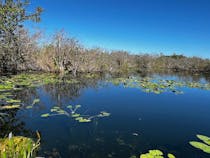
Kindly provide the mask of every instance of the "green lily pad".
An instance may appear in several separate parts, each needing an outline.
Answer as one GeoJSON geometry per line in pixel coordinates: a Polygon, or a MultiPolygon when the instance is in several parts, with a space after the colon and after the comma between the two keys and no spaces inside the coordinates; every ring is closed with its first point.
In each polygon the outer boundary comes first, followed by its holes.
{"type": "Polygon", "coordinates": [[[173,154],[169,153],[168,156],[168,158],[176,158],[173,154]]]}
{"type": "Polygon", "coordinates": [[[73,117],[79,117],[81,115],[76,113],[71,115],[73,117]]]}
{"type": "Polygon", "coordinates": [[[201,150],[206,153],[209,153],[210,155],[210,146],[209,146],[206,144],[200,142],[194,141],[188,142],[191,143],[189,144],[196,148],[201,150]]]}
{"type": "Polygon", "coordinates": [[[67,108],[72,109],[73,108],[72,105],[68,105],[67,108]]]}
{"type": "Polygon", "coordinates": [[[22,101],[20,100],[11,99],[6,101],[8,103],[20,103],[22,101]]]}
{"type": "Polygon", "coordinates": [[[1,109],[5,109],[3,110],[8,109],[15,109],[20,108],[20,105],[6,105],[1,107],[0,108],[1,109]]]}
{"type": "Polygon", "coordinates": [[[40,99],[34,99],[32,105],[34,105],[40,102],[40,99]]]}
{"type": "MultiPolygon", "coordinates": [[[[141,154],[140,157],[141,158],[164,158],[164,155],[162,151],[158,150],[149,150],[149,152],[145,154],[141,154]]],[[[174,158],[176,157],[172,154],[170,152],[167,156],[169,157],[167,158],[174,158]]]]}
{"type": "Polygon", "coordinates": [[[77,105],[74,107],[79,108],[81,107],[81,105],[77,105]]]}
{"type": "Polygon", "coordinates": [[[198,138],[207,144],[210,145],[210,138],[206,136],[202,135],[196,135],[198,138]]]}
{"type": "Polygon", "coordinates": [[[149,150],[149,154],[155,156],[162,156],[163,155],[162,151],[158,150],[149,150]]]}
{"type": "Polygon", "coordinates": [[[34,107],[30,105],[31,106],[27,106],[26,109],[32,109],[34,107]]]}
{"type": "Polygon", "coordinates": [[[44,114],[42,114],[41,117],[49,117],[51,115],[48,113],[44,114]]]}

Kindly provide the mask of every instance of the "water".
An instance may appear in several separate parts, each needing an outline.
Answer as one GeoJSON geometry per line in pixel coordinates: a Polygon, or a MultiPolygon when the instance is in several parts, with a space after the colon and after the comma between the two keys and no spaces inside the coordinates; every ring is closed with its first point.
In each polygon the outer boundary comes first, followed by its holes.
{"type": "MultiPolygon", "coordinates": [[[[21,97],[25,104],[30,104],[34,98],[39,98],[40,102],[31,109],[27,110],[19,110],[15,115],[16,120],[10,125],[3,127],[4,133],[11,130],[16,134],[21,134],[27,136],[33,136],[37,129],[41,135],[41,148],[38,154],[45,157],[80,158],[128,158],[136,154],[138,158],[140,154],[145,153],[151,149],[159,149],[166,153],[172,153],[179,158],[208,158],[210,155],[196,149],[189,145],[189,141],[198,140],[195,134],[201,134],[210,136],[210,91],[196,88],[183,87],[179,89],[185,93],[177,95],[171,92],[165,92],[160,94],[150,93],[146,93],[136,87],[126,87],[122,84],[116,85],[103,79],[88,79],[76,84],[59,83],[41,86],[35,89],[25,89],[17,94],[21,97]],[[66,110],[66,106],[70,104],[73,105],[81,104],[81,108],[77,112],[86,115],[95,115],[103,111],[110,113],[110,117],[97,118],[88,123],[80,123],[64,115],[44,118],[39,116],[45,113],[50,113],[50,109],[54,106],[58,106],[66,110]]],[[[182,77],[175,75],[167,75],[161,76],[156,74],[155,77],[161,79],[173,79],[177,81],[190,80],[200,82],[208,82],[206,78],[200,77],[182,77]]]]}

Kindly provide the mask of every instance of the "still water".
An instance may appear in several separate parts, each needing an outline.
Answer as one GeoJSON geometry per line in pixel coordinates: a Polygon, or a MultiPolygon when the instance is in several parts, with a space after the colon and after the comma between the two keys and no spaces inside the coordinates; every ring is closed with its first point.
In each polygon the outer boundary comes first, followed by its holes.
{"type": "MultiPolygon", "coordinates": [[[[60,158],[128,158],[132,156],[139,157],[140,154],[145,153],[151,149],[158,149],[166,153],[172,153],[179,158],[208,158],[210,155],[192,147],[188,141],[197,140],[196,134],[202,134],[210,137],[210,90],[198,87],[182,85],[177,88],[180,93],[177,93],[173,90],[167,90],[160,93],[149,92],[142,89],[142,87],[125,84],[121,76],[113,77],[107,75],[96,79],[90,78],[82,79],[77,83],[66,83],[65,81],[60,83],[43,85],[32,89],[28,88],[18,92],[18,96],[21,97],[25,105],[29,104],[34,98],[39,98],[40,102],[35,105],[30,109],[22,109],[16,112],[14,121],[10,127],[4,127],[3,131],[13,131],[15,135],[33,136],[37,129],[41,135],[41,148],[38,154],[39,156],[60,158]],[[73,118],[66,115],[57,115],[46,117],[41,117],[44,113],[52,114],[51,109],[55,106],[69,112],[68,105],[82,105],[77,109],[77,113],[86,116],[93,116],[90,122],[78,122],[73,118]],[[111,114],[107,117],[93,117],[104,111],[111,114]],[[117,81],[113,79],[121,77],[117,81]]],[[[163,75],[153,74],[148,76],[156,80],[172,80],[178,82],[193,82],[207,84],[209,83],[209,78],[200,76],[194,77],[190,76],[168,75],[163,75]]],[[[126,76],[126,80],[137,76],[126,76]]]]}

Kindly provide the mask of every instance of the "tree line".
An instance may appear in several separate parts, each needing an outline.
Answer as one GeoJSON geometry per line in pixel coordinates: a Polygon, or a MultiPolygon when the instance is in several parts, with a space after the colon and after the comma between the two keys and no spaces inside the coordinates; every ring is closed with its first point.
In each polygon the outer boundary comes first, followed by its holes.
{"type": "Polygon", "coordinates": [[[114,51],[108,51],[98,48],[87,49],[78,40],[69,36],[62,30],[55,33],[47,44],[40,43],[41,39],[41,32],[37,32],[32,34],[22,26],[26,20],[31,20],[38,23],[43,9],[41,7],[37,7],[34,13],[28,14],[26,8],[29,4],[29,0],[0,0],[0,72],[10,72],[27,71],[31,70],[36,71],[59,72],[61,73],[70,72],[74,75],[85,72],[98,72],[105,73],[103,72],[116,73],[138,72],[149,71],[185,71],[195,73],[210,72],[210,60],[196,57],[188,57],[181,55],[174,54],[170,56],[168,56],[161,54],[156,55],[146,54],[141,54],[135,55],[122,50],[114,51]]]}

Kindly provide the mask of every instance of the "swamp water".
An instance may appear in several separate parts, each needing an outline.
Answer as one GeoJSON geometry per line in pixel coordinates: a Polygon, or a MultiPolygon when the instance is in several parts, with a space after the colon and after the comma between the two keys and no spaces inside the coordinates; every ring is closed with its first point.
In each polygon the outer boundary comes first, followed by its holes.
{"type": "Polygon", "coordinates": [[[171,153],[178,158],[209,158],[210,154],[195,148],[188,143],[191,141],[200,141],[195,135],[199,134],[210,136],[210,78],[199,76],[164,75],[150,74],[143,77],[139,75],[122,76],[114,77],[110,75],[105,75],[102,77],[98,75],[83,75],[78,78],[74,79],[70,76],[61,77],[50,74],[23,74],[7,78],[1,76],[0,97],[1,109],[0,113],[6,113],[10,115],[0,115],[1,120],[0,125],[1,132],[0,134],[1,138],[6,137],[11,131],[14,135],[18,135],[35,138],[37,129],[41,136],[41,145],[37,155],[45,157],[66,158],[134,158],[153,149],[160,149],[164,154],[171,153]]]}

